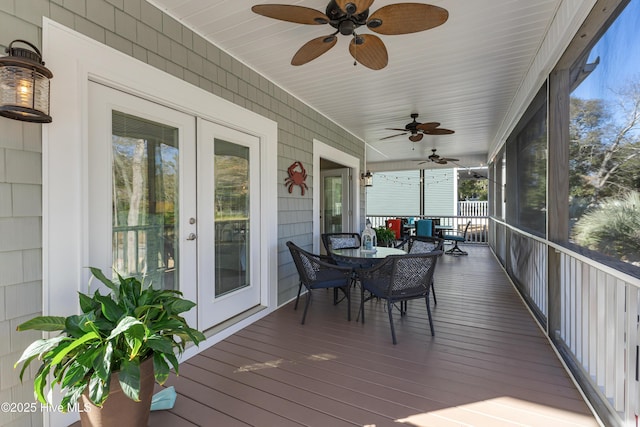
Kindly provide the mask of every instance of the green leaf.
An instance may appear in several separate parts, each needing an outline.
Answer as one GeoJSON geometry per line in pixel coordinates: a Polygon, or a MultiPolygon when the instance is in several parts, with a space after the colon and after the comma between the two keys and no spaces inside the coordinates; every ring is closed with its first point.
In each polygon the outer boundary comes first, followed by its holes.
{"type": "Polygon", "coordinates": [[[176,373],[177,374],[179,370],[179,364],[178,360],[174,354],[172,353],[165,353],[163,354],[162,354],[171,364],[173,367],[176,373]]]}
{"type": "Polygon", "coordinates": [[[173,353],[174,342],[171,338],[158,336],[157,335],[151,337],[147,339],[146,344],[149,347],[155,351],[153,352],[168,353],[174,354],[173,353]]]}
{"type": "Polygon", "coordinates": [[[65,374],[61,382],[61,388],[68,388],[80,382],[86,376],[89,371],[89,367],[86,366],[76,360],[70,365],[65,374]]]}
{"type": "Polygon", "coordinates": [[[168,319],[164,320],[158,321],[149,326],[151,331],[154,332],[167,331],[171,332],[175,330],[181,330],[185,326],[184,322],[174,319],[168,319]]]}
{"type": "Polygon", "coordinates": [[[86,320],[86,317],[77,315],[71,315],[66,318],[65,325],[65,329],[68,335],[72,337],[77,338],[83,335],[88,331],[84,329],[84,324],[86,320]]]}
{"type": "Polygon", "coordinates": [[[173,302],[172,302],[170,306],[170,310],[171,312],[176,314],[189,311],[192,308],[197,305],[193,302],[188,300],[179,299],[173,302]]]}
{"type": "Polygon", "coordinates": [[[104,284],[115,293],[117,294],[118,292],[118,287],[109,279],[104,275],[100,269],[93,267],[89,267],[94,277],[104,284]]]}
{"type": "MultiPolygon", "coordinates": [[[[24,373],[30,364],[32,360],[36,358],[39,355],[33,355],[25,359],[25,361],[21,369],[19,376],[20,381],[22,382],[24,373]]],[[[17,365],[20,362],[16,362],[16,364],[14,364],[14,369],[15,369],[17,365]]]]}
{"type": "Polygon", "coordinates": [[[93,331],[88,333],[82,337],[74,340],[64,350],[59,352],[51,361],[51,365],[56,365],[61,362],[68,353],[72,350],[92,340],[99,339],[99,335],[93,331]]]}
{"type": "Polygon", "coordinates": [[[170,371],[169,366],[162,355],[163,354],[157,353],[153,353],[154,375],[157,382],[161,385],[167,380],[170,371]]]}
{"type": "Polygon", "coordinates": [[[93,360],[92,366],[96,373],[103,381],[107,381],[108,378],[111,373],[111,364],[113,349],[113,343],[109,340],[106,345],[100,346],[93,360]]]}
{"type": "Polygon", "coordinates": [[[61,335],[56,337],[48,339],[40,339],[35,341],[28,346],[24,351],[18,361],[14,364],[14,368],[20,363],[28,359],[32,359],[34,355],[35,356],[39,356],[46,353],[56,346],[61,342],[65,340],[69,340],[69,338],[63,335],[61,335]]]}
{"type": "Polygon", "coordinates": [[[146,304],[135,308],[134,313],[135,318],[141,318],[144,312],[149,311],[146,317],[151,319],[155,319],[162,309],[162,305],[152,305],[146,304]]]}
{"type": "Polygon", "coordinates": [[[138,361],[133,361],[123,360],[123,362],[118,377],[120,385],[124,393],[131,399],[135,401],[139,401],[140,383],[140,366],[138,361]]]}
{"type": "Polygon", "coordinates": [[[101,304],[101,311],[105,318],[112,322],[118,322],[124,314],[124,310],[120,307],[108,296],[96,297],[101,304]]]}
{"type": "Polygon", "coordinates": [[[86,388],[87,387],[86,382],[83,381],[81,385],[75,387],[71,387],[67,389],[63,398],[61,401],[61,405],[63,408],[63,412],[67,412],[71,409],[74,409],[76,404],[80,398],[80,397],[86,388]]]}
{"type": "Polygon", "coordinates": [[[82,312],[86,313],[94,311],[100,308],[100,304],[92,298],[84,293],[78,292],[79,296],[79,302],[82,312]]]}
{"type": "Polygon", "coordinates": [[[107,378],[107,381],[103,381],[95,372],[90,378],[88,387],[89,389],[89,397],[92,402],[97,406],[101,407],[108,396],[109,390],[109,383],[110,377],[107,378]]]}
{"type": "Polygon", "coordinates": [[[131,316],[126,316],[122,318],[118,324],[113,330],[107,340],[111,340],[123,332],[127,330],[135,325],[143,325],[140,321],[131,316]]]}
{"type": "Polygon", "coordinates": [[[127,343],[131,350],[129,360],[133,359],[137,356],[140,349],[141,348],[145,338],[145,331],[146,329],[143,324],[139,324],[135,325],[132,325],[129,329],[124,332],[125,339],[127,343]]]}
{"type": "Polygon", "coordinates": [[[46,398],[44,394],[44,389],[47,383],[47,377],[50,371],[51,365],[47,364],[48,365],[42,365],[38,372],[38,373],[34,379],[34,392],[37,398],[41,403],[46,404],[48,403],[46,398]]]}
{"type": "Polygon", "coordinates": [[[65,326],[65,318],[57,316],[39,316],[25,322],[21,324],[17,327],[17,331],[33,330],[50,331],[57,331],[64,330],[65,326]]]}

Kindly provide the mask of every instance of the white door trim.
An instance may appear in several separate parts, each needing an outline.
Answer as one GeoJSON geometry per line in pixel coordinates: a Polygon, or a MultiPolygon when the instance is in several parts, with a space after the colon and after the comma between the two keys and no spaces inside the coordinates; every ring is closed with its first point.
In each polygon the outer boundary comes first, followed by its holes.
{"type": "Polygon", "coordinates": [[[314,176],[313,189],[313,249],[314,253],[320,253],[320,209],[321,187],[320,182],[321,178],[320,173],[320,159],[323,158],[343,165],[352,169],[351,192],[352,199],[351,222],[355,231],[360,231],[360,160],[356,157],[339,150],[324,143],[314,138],[313,143],[313,178],[314,176]]]}
{"type": "MultiPolygon", "coordinates": [[[[262,210],[260,252],[263,254],[260,275],[267,285],[261,303],[265,309],[211,337],[198,348],[192,347],[186,351],[183,358],[188,358],[273,311],[277,303],[277,255],[278,251],[277,228],[277,203],[273,203],[273,195],[277,193],[277,122],[250,111],[74,31],[45,17],[43,21],[43,49],[47,66],[54,74],[51,90],[51,113],[54,122],[42,127],[43,199],[43,315],[67,315],[78,310],[77,291],[86,291],[89,275],[87,267],[94,262],[89,256],[88,188],[86,179],[90,173],[88,162],[88,81],[92,80],[219,124],[247,132],[259,138],[264,149],[260,161],[261,176],[260,189],[262,210]]],[[[48,426],[69,425],[52,413],[45,422],[48,426]]]]}

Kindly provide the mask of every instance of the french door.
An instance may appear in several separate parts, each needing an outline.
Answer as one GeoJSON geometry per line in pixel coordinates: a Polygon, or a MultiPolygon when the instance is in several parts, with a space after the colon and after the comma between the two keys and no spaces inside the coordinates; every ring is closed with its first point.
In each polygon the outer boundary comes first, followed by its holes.
{"type": "Polygon", "coordinates": [[[89,151],[90,189],[88,233],[89,261],[120,274],[140,277],[155,287],[179,290],[198,306],[185,317],[202,331],[258,304],[260,300],[260,279],[255,274],[260,257],[257,247],[260,237],[258,192],[251,189],[259,180],[259,144],[257,138],[235,131],[138,97],[91,82],[89,89],[90,108],[89,151]]]}
{"type": "Polygon", "coordinates": [[[321,233],[332,233],[353,231],[351,228],[351,215],[350,180],[350,168],[340,168],[321,171],[321,233]]]}
{"type": "Polygon", "coordinates": [[[203,120],[198,119],[197,175],[198,185],[198,287],[199,317],[200,323],[208,327],[216,324],[257,305],[260,300],[260,281],[259,277],[260,253],[259,247],[260,235],[260,218],[258,182],[260,177],[259,162],[259,142],[256,137],[203,120]]]}

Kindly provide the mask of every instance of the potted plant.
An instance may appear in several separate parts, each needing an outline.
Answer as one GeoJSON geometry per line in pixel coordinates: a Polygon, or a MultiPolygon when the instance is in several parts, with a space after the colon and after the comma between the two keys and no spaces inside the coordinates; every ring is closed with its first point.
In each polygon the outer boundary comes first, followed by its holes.
{"type": "Polygon", "coordinates": [[[378,246],[392,246],[395,241],[395,232],[387,227],[382,226],[375,229],[376,233],[376,237],[378,246]]]}
{"type": "Polygon", "coordinates": [[[64,411],[80,410],[82,425],[118,425],[113,416],[125,417],[124,425],[147,425],[154,381],[163,384],[168,377],[171,366],[178,374],[178,358],[189,341],[197,344],[206,339],[201,332],[190,327],[181,315],[195,306],[194,302],[184,299],[180,291],[157,289],[144,285],[135,277],[124,278],[118,274],[116,280],[110,281],[98,268],[90,268],[92,275],[110,289],[109,294],[103,296],[98,288],[91,296],[79,292],[79,301],[82,314],[65,317],[47,316],[36,317],[18,326],[18,330],[62,331],[58,336],[35,341],[26,349],[13,368],[22,363],[20,379],[31,362],[37,359],[41,365],[34,379],[34,393],[42,404],[49,404],[44,394],[48,379],[60,386],[63,398],[60,405],[64,411]],[[126,406],[142,414],[134,415],[127,412],[126,406]],[[96,421],[95,417],[104,417],[107,421],[96,421]],[[116,400],[116,396],[123,398],[122,402],[116,400]],[[109,413],[112,407],[117,414],[109,413]]]}

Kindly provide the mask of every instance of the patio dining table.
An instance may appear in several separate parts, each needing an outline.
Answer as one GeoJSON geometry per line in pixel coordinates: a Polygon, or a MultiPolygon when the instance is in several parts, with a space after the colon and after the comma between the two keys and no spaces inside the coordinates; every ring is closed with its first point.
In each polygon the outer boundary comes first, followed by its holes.
{"type": "Polygon", "coordinates": [[[377,247],[372,250],[366,250],[362,248],[340,249],[333,250],[331,254],[335,261],[340,265],[351,266],[355,268],[368,268],[390,255],[397,255],[406,254],[405,250],[389,247],[377,247]]]}

